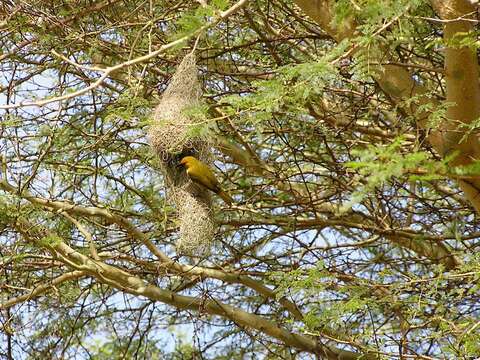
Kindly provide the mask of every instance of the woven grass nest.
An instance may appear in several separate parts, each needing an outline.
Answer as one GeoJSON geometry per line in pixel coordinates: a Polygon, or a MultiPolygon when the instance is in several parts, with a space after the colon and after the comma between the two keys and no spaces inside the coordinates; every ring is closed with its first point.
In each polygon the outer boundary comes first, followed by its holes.
{"type": "Polygon", "coordinates": [[[190,181],[183,168],[179,164],[182,157],[188,155],[192,155],[207,164],[212,162],[210,137],[203,135],[192,136],[192,127],[198,124],[198,119],[188,114],[188,110],[201,104],[202,89],[197,74],[197,67],[194,53],[189,53],[181,62],[155,110],[153,123],[149,130],[149,141],[159,158],[167,187],[167,199],[177,208],[177,217],[179,224],[179,238],[176,243],[178,252],[187,255],[203,255],[207,253],[211,246],[217,227],[214,221],[211,206],[211,199],[209,193],[198,185],[190,181]]]}

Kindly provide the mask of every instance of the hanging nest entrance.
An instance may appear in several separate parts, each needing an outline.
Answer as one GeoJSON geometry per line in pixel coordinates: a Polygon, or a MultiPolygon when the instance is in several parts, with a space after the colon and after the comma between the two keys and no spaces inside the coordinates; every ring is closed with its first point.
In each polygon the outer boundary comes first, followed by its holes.
{"type": "Polygon", "coordinates": [[[177,242],[177,250],[181,253],[194,255],[205,254],[208,250],[215,234],[216,228],[211,207],[211,199],[208,191],[190,180],[180,162],[184,156],[191,155],[207,164],[212,163],[211,142],[209,136],[196,134],[192,136],[192,131],[199,123],[198,118],[188,114],[188,110],[201,104],[202,89],[197,74],[196,60],[193,51],[183,59],[155,110],[153,124],[148,132],[151,145],[159,157],[162,171],[164,175],[167,187],[167,198],[169,202],[174,204],[177,210],[179,225],[179,238],[177,242]]]}

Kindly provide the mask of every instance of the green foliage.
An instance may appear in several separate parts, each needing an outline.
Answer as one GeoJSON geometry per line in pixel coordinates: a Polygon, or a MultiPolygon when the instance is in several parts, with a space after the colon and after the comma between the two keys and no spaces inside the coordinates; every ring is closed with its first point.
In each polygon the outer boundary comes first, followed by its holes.
{"type": "Polygon", "coordinates": [[[402,0],[398,1],[388,0],[374,1],[376,0],[359,0],[354,2],[346,0],[337,1],[335,9],[335,23],[339,24],[349,17],[354,16],[358,22],[362,24],[360,27],[365,35],[370,31],[364,31],[372,25],[381,26],[398,17],[403,15],[404,16],[411,12],[415,13],[417,9],[418,9],[425,5],[428,5],[428,1],[422,0],[402,0]]]}
{"type": "Polygon", "coordinates": [[[335,2],[334,8],[334,12],[333,25],[340,29],[343,29],[345,23],[346,25],[350,19],[355,16],[355,10],[353,6],[351,1],[345,0],[340,0],[335,2]]]}
{"type": "Polygon", "coordinates": [[[475,32],[459,32],[455,34],[452,38],[448,39],[443,39],[443,44],[451,48],[458,49],[466,47],[472,49],[478,49],[480,46],[480,42],[477,40],[480,33],[478,30],[475,32]]]}
{"type": "Polygon", "coordinates": [[[307,295],[312,294],[321,290],[325,287],[325,281],[328,280],[328,274],[323,269],[324,265],[320,262],[313,267],[307,270],[297,269],[290,271],[286,273],[282,272],[274,272],[269,275],[270,279],[277,285],[276,292],[276,296],[280,298],[286,295],[290,292],[306,292],[307,295]]]}
{"type": "MultiPolygon", "coordinates": [[[[347,318],[357,314],[366,310],[368,305],[373,300],[355,295],[350,295],[350,297],[344,301],[325,301],[325,303],[314,306],[312,310],[307,313],[304,318],[306,328],[312,331],[319,330],[326,328],[340,328],[345,326],[347,318]]],[[[352,294],[352,289],[348,292],[352,294]]]]}
{"type": "Polygon", "coordinates": [[[461,347],[466,351],[462,354],[464,355],[473,357],[478,355],[480,352],[480,332],[478,329],[478,325],[475,329],[473,326],[465,330],[465,334],[461,337],[460,342],[461,347]]]}
{"type": "Polygon", "coordinates": [[[129,122],[134,122],[134,121],[143,126],[150,124],[152,114],[151,110],[152,106],[148,100],[135,94],[135,89],[132,88],[125,91],[119,96],[116,102],[109,107],[104,116],[105,120],[111,122],[115,122],[118,118],[129,122]]]}
{"type": "Polygon", "coordinates": [[[79,288],[78,283],[64,283],[60,285],[55,293],[58,295],[59,299],[58,299],[60,303],[65,304],[69,304],[73,306],[83,294],[80,287],[79,288]]]}
{"type": "Polygon", "coordinates": [[[215,125],[215,122],[209,119],[209,106],[203,103],[193,105],[184,109],[182,113],[190,119],[191,119],[192,125],[188,128],[187,136],[192,138],[199,137],[209,137],[212,133],[212,129],[215,125]]]}
{"type": "Polygon", "coordinates": [[[439,106],[437,106],[433,109],[428,109],[428,105],[424,105],[419,107],[419,112],[425,109],[429,112],[428,121],[427,125],[428,129],[438,129],[444,124],[447,119],[447,115],[446,114],[449,107],[454,105],[448,102],[444,102],[439,106]]]}
{"type": "Polygon", "coordinates": [[[464,134],[460,141],[460,143],[462,143],[470,136],[477,131],[480,127],[480,117],[466,124],[462,124],[458,127],[464,131],[464,134]]]}
{"type": "Polygon", "coordinates": [[[51,126],[47,125],[49,124],[43,124],[39,129],[38,134],[39,136],[43,136],[48,137],[53,135],[54,131],[51,126]]]}
{"type": "Polygon", "coordinates": [[[9,127],[13,127],[19,125],[21,125],[22,121],[22,117],[11,114],[7,114],[2,117],[2,126],[9,127]]]}
{"type": "Polygon", "coordinates": [[[177,29],[175,33],[171,35],[171,40],[174,40],[195,32],[205,25],[207,21],[211,20],[219,11],[223,11],[228,5],[228,0],[215,0],[208,2],[207,6],[198,6],[197,8],[183,12],[179,19],[176,21],[175,25],[177,29]]]}
{"type": "Polygon", "coordinates": [[[8,194],[4,194],[0,196],[0,224],[7,224],[12,221],[13,221],[23,212],[19,208],[15,206],[15,198],[8,194]]]}
{"type": "Polygon", "coordinates": [[[342,207],[342,211],[346,211],[354,204],[359,202],[369,193],[392,178],[408,175],[410,180],[414,180],[429,181],[442,178],[446,172],[448,162],[452,160],[453,156],[440,161],[431,160],[429,154],[423,151],[402,153],[404,138],[400,136],[391,143],[385,146],[378,146],[368,145],[365,149],[353,150],[352,153],[359,160],[347,162],[345,165],[354,170],[362,177],[362,184],[357,191],[354,192],[350,201],[342,207]],[[420,167],[427,172],[420,174],[415,174],[415,170],[420,167]],[[409,171],[414,171],[414,174],[409,175],[409,171]]]}
{"type": "MultiPolygon", "coordinates": [[[[314,331],[321,330],[326,328],[330,329],[344,326],[346,318],[366,309],[367,305],[373,306],[370,292],[365,287],[355,286],[347,286],[340,290],[340,293],[348,294],[348,297],[326,299],[318,303],[312,304],[309,311],[305,314],[304,319],[305,327],[310,331],[314,331]]],[[[300,295],[305,298],[313,297],[317,294],[327,290],[332,280],[332,275],[324,269],[324,265],[320,262],[313,267],[307,270],[299,269],[292,270],[286,273],[279,272],[270,274],[270,279],[277,285],[276,292],[277,297],[292,296],[300,295]]]]}
{"type": "Polygon", "coordinates": [[[450,168],[450,172],[456,175],[465,176],[480,176],[480,161],[475,161],[470,164],[462,166],[458,166],[450,168]]]}
{"type": "Polygon", "coordinates": [[[329,64],[330,56],[313,62],[309,62],[296,65],[289,65],[278,68],[274,77],[270,80],[257,81],[253,84],[256,89],[254,96],[235,96],[224,97],[223,102],[231,105],[230,112],[232,114],[241,109],[249,111],[247,121],[256,124],[271,118],[272,113],[285,109],[296,112],[302,109],[312,100],[322,95],[322,88],[331,82],[335,79],[336,69],[329,64]]]}
{"type": "Polygon", "coordinates": [[[38,244],[41,246],[50,248],[51,247],[53,248],[61,243],[62,243],[63,239],[58,236],[54,234],[49,234],[49,235],[42,237],[44,238],[39,239],[38,244]]]}
{"type": "Polygon", "coordinates": [[[162,344],[156,340],[148,339],[111,338],[106,342],[97,341],[96,343],[92,343],[89,350],[92,354],[90,358],[93,360],[102,360],[135,358],[148,359],[166,359],[163,356],[163,351],[161,350],[162,344]]]}
{"type": "Polygon", "coordinates": [[[222,11],[226,10],[229,5],[229,1],[227,0],[212,0],[209,4],[218,11],[222,11]]]}

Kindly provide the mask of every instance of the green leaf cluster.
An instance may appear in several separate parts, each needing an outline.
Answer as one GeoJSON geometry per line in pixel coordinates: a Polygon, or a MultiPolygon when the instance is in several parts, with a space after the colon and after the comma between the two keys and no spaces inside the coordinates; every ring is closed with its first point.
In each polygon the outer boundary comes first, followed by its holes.
{"type": "Polygon", "coordinates": [[[308,62],[295,65],[289,65],[278,68],[271,80],[256,81],[253,84],[256,90],[254,94],[249,96],[237,95],[226,97],[222,101],[230,105],[232,114],[240,110],[246,110],[250,112],[250,116],[245,118],[254,123],[258,123],[271,117],[272,113],[282,110],[286,110],[292,112],[304,111],[306,105],[314,99],[321,97],[323,92],[323,87],[335,81],[336,69],[329,63],[328,58],[323,58],[316,61],[308,62]]]}
{"type": "Polygon", "coordinates": [[[172,35],[170,39],[173,40],[178,39],[189,34],[191,34],[200,29],[207,21],[213,17],[220,11],[222,11],[227,8],[228,4],[228,0],[215,0],[207,2],[209,3],[205,6],[198,6],[197,8],[188,10],[183,12],[175,24],[176,30],[172,35]]]}
{"type": "Polygon", "coordinates": [[[410,180],[415,180],[428,181],[443,178],[447,171],[447,163],[452,160],[453,156],[440,161],[432,160],[430,155],[424,151],[404,152],[404,137],[397,137],[391,144],[377,146],[373,145],[369,145],[364,149],[353,150],[351,155],[356,156],[358,160],[346,162],[345,166],[356,171],[361,177],[362,184],[358,191],[354,192],[351,201],[343,208],[347,209],[356,202],[360,202],[366,195],[376,188],[394,177],[401,177],[407,175],[410,180]],[[420,167],[427,173],[416,174],[415,170],[420,167]],[[408,173],[413,170],[413,174],[408,173]]]}

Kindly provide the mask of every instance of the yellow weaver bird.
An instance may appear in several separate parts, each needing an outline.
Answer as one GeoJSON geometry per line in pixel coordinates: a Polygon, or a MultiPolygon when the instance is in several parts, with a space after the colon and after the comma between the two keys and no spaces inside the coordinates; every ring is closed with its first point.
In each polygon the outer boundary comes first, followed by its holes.
{"type": "Polygon", "coordinates": [[[186,172],[190,179],[194,182],[210,190],[220,196],[228,205],[232,205],[233,199],[225,192],[221,188],[220,184],[216,178],[212,170],[205,164],[192,156],[186,156],[181,159],[180,164],[186,168],[186,172]]]}

